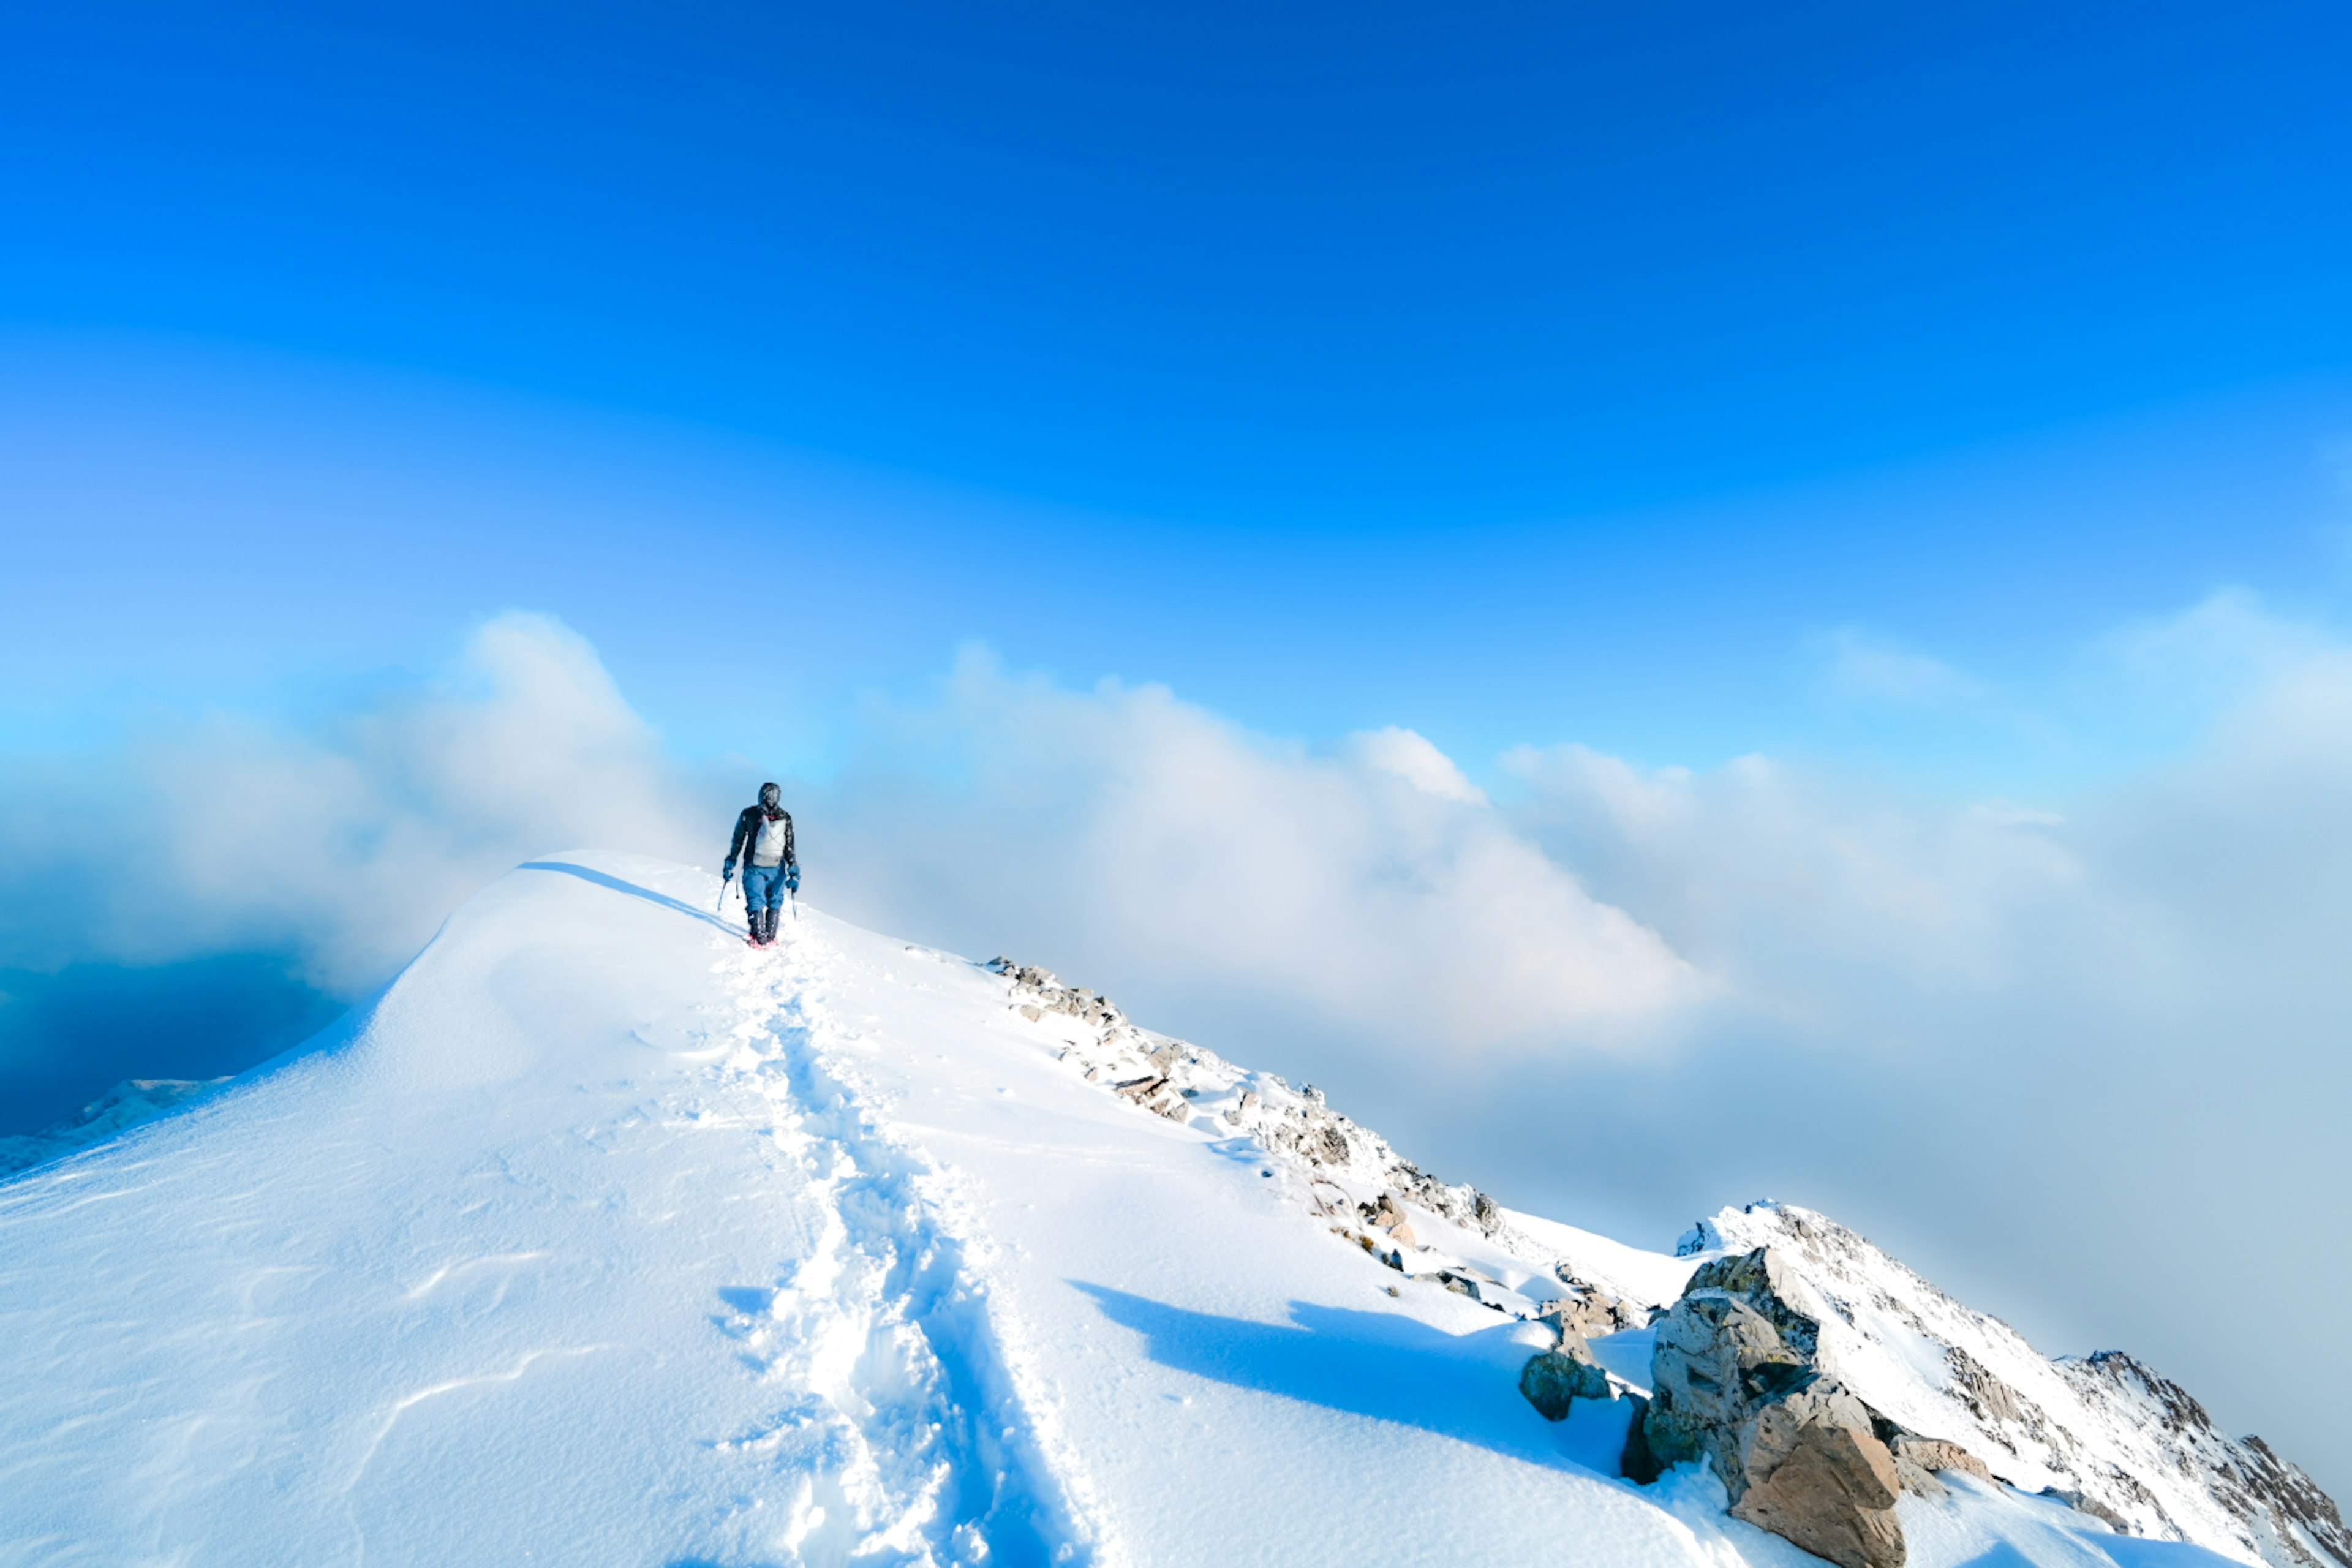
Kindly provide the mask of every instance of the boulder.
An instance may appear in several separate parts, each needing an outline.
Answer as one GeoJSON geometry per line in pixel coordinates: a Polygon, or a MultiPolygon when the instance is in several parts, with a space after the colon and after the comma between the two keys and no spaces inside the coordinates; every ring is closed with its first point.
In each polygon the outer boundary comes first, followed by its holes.
{"type": "Polygon", "coordinates": [[[1559,1334],[1573,1333],[1587,1340],[1649,1325],[1650,1311],[1603,1290],[1571,1274],[1555,1270],[1569,1293],[1549,1302],[1541,1316],[1559,1334]]]}
{"type": "Polygon", "coordinates": [[[1417,1238],[1406,1216],[1391,1194],[1384,1192],[1380,1194],[1376,1204],[1364,1206],[1365,1218],[1370,1226],[1386,1233],[1402,1247],[1418,1247],[1417,1238]]]}
{"type": "Polygon", "coordinates": [[[1648,1447],[1645,1419],[1651,1401],[1641,1395],[1629,1394],[1625,1396],[1633,1405],[1625,1439],[1620,1458],[1620,1474],[1638,1485],[1647,1486],[1659,1478],[1663,1469],[1648,1447]]]}
{"type": "MultiPolygon", "coordinates": [[[[1606,1373],[1586,1354],[1580,1356],[1562,1349],[1538,1352],[1524,1364],[1519,1382],[1520,1392],[1547,1420],[1558,1422],[1569,1416],[1575,1398],[1605,1400],[1612,1396],[1606,1373]]],[[[1583,1351],[1581,1341],[1572,1342],[1576,1351],[1583,1351]]]]}
{"type": "Polygon", "coordinates": [[[1701,1459],[1710,1463],[1728,1492],[1731,1512],[1845,1568],[1900,1568],[1906,1551],[1895,1507],[1902,1484],[1894,1455],[1876,1432],[1874,1412],[1841,1384],[1821,1342],[1821,1322],[1798,1304],[1811,1297],[1777,1253],[1761,1248],[1742,1256],[1713,1259],[1694,1272],[1682,1297],[1657,1325],[1651,1405],[1643,1420],[1646,1463],[1659,1468],[1701,1459]]]}
{"type": "Polygon", "coordinates": [[[1929,1471],[1897,1451],[1894,1457],[1900,1488],[1906,1493],[1932,1500],[1948,1499],[1949,1491],[1934,1472],[1929,1471]]]}
{"type": "Polygon", "coordinates": [[[2119,1534],[2130,1535],[2136,1533],[2130,1522],[2116,1512],[2078,1490],[2048,1486],[2039,1494],[2062,1502],[2078,1511],[2099,1520],[2119,1534]]]}
{"type": "MultiPolygon", "coordinates": [[[[1927,1472],[1955,1470],[1968,1473],[1990,1484],[1994,1479],[1985,1462],[1956,1444],[1945,1440],[1925,1438],[1897,1431],[1890,1445],[1899,1461],[1906,1461],[1927,1472]]],[[[1892,1424],[1881,1422],[1882,1428],[1892,1424]]]]}
{"type": "Polygon", "coordinates": [[[1762,1527],[1843,1568],[1901,1568],[1906,1547],[1895,1510],[1901,1488],[1893,1455],[1872,1433],[1867,1408],[1842,1389],[1827,1393],[1817,1387],[1768,1405],[1759,1416],[1748,1458],[1748,1484],[1730,1510],[1733,1516],[1762,1527]]]}

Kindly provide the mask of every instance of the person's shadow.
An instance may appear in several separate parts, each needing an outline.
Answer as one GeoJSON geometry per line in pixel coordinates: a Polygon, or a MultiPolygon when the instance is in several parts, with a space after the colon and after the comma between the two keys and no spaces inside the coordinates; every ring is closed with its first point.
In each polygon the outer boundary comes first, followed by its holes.
{"type": "Polygon", "coordinates": [[[568,862],[535,861],[521,864],[517,869],[552,872],[569,875],[606,889],[633,896],[712,925],[731,935],[740,935],[740,929],[730,925],[713,912],[603,872],[568,862]]]}

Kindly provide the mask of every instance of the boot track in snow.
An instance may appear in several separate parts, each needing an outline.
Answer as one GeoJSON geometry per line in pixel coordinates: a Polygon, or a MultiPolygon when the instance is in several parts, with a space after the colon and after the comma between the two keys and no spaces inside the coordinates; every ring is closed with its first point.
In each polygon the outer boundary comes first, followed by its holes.
{"type": "Polygon", "coordinates": [[[776,1455],[778,1470],[800,1477],[787,1542],[805,1563],[1109,1564],[1119,1560],[1070,1494],[1084,1486],[1068,1456],[1040,1433],[1040,1398],[1024,1391],[987,1289],[986,1242],[977,1237],[953,1179],[878,1122],[872,1095],[838,1047],[851,1038],[825,1005],[825,981],[835,956],[813,925],[784,926],[774,947],[714,964],[736,995],[735,1046],[719,1070],[765,1099],[774,1150],[803,1171],[825,1211],[817,1248],[766,1293],[739,1292],[721,1324],[757,1374],[795,1393],[763,1426],[717,1444],[723,1452],[776,1455]]]}

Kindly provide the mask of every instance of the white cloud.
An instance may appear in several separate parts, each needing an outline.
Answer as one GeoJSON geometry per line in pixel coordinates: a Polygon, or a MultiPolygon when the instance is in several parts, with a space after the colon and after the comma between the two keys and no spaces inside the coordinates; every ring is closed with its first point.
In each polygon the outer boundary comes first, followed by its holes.
{"type": "Polygon", "coordinates": [[[1675,767],[1646,773],[1616,758],[1568,745],[1515,749],[1503,763],[1527,788],[1516,819],[1562,861],[1579,867],[1600,895],[1633,910],[1725,984],[1731,1001],[1816,1026],[1853,1015],[1894,978],[1933,988],[1990,984],[2014,968],[2019,913],[2063,892],[2081,877],[2077,856],[2051,832],[2053,813],[1933,805],[1749,755],[1703,773],[1675,767]]]}
{"type": "Polygon", "coordinates": [[[66,905],[38,900],[74,924],[71,947],[38,956],[114,958],[140,963],[254,947],[299,953],[317,984],[346,993],[381,979],[416,951],[450,910],[484,882],[530,857],[593,842],[685,857],[706,844],[684,783],[583,639],[545,616],[513,612],[484,624],[444,678],[307,729],[222,713],[152,726],[115,758],[59,773],[10,805],[10,859],[19,870],[46,863],[54,885],[82,895],[66,905]]]}
{"type": "Polygon", "coordinates": [[[1815,650],[1823,660],[1823,679],[1830,691],[1839,698],[1930,709],[1943,708],[1973,700],[1983,694],[1980,685],[1947,663],[1851,626],[1838,628],[1815,640],[1815,650]]]}
{"type": "Polygon", "coordinates": [[[1205,991],[1280,997],[1394,1045],[1597,1042],[1665,1023],[1706,994],[1706,983],[1649,928],[1587,893],[1572,874],[1515,830],[1427,740],[1401,730],[1358,737],[1331,755],[1252,733],[1158,687],[1104,686],[1082,694],[1007,677],[983,656],[966,658],[934,709],[891,714],[870,734],[867,752],[810,804],[811,842],[831,836],[854,914],[886,926],[988,933],[1083,976],[1153,967],[1205,991]]]}
{"type": "MultiPolygon", "coordinates": [[[[956,932],[963,946],[1017,945],[1082,977],[1138,971],[1182,974],[1197,992],[1271,1001],[1353,1028],[1385,1050],[1622,1043],[1670,1024],[1709,989],[1654,931],[1600,900],[1507,820],[1426,738],[1396,728],[1349,738],[1328,752],[1250,732],[1158,687],[1067,689],[1011,676],[973,654],[925,708],[869,710],[857,759],[841,778],[794,792],[814,899],[887,930],[956,932]]],[[[243,949],[298,952],[313,979],[348,994],[389,974],[471,891],[523,858],[591,842],[713,862],[737,801],[695,789],[625,700],[585,641],[546,617],[510,613],[484,625],[443,678],[305,728],[220,713],[154,729],[121,755],[67,769],[31,796],[11,791],[10,847],[21,908],[44,910],[40,933],[13,932],[15,955],[147,962],[243,949]],[[128,833],[141,845],[136,875],[121,875],[113,849],[128,833]],[[46,887],[24,886],[35,863],[46,861],[46,887]]]]}
{"type": "Polygon", "coordinates": [[[1486,795],[1471,783],[1455,763],[1427,739],[1412,731],[1393,726],[1352,736],[1354,754],[1367,767],[1402,780],[1426,795],[1475,805],[1487,805],[1486,795]]]}
{"type": "Polygon", "coordinates": [[[2125,684],[2135,700],[2158,699],[2175,706],[2210,708],[2248,700],[2264,685],[2327,655],[2336,645],[2320,627],[2273,615],[2257,594],[2244,587],[2227,587],[2175,615],[2131,622],[2096,642],[2099,673],[2125,684]]]}
{"type": "MultiPolygon", "coordinates": [[[[1197,995],[1269,1003],[1391,1046],[1619,1047],[1662,1043],[1745,1012],[1815,1031],[1817,1043],[1901,1036],[1887,1021],[1930,996],[1993,998],[2051,984],[2083,1006],[2103,994],[2226,997],[2231,984],[2214,954],[2262,970],[2266,952],[2306,952],[2311,931],[2352,937],[2312,879],[2352,872],[2352,653],[2233,593],[2107,639],[2104,658],[2126,685],[2161,670],[2225,670],[2246,689],[2193,759],[2066,803],[1938,800],[1751,755],[1710,770],[1644,769],[1575,744],[1518,748],[1500,760],[1515,799],[1498,806],[1425,736],[1389,727],[1321,749],[1253,733],[1157,686],[1069,690],[968,656],[929,704],[870,710],[845,771],[798,792],[814,897],[869,923],[1056,962],[1078,977],[1178,973],[1197,995]]],[[[485,624],[443,678],[307,728],[218,714],[158,727],[104,765],[22,769],[0,805],[15,888],[6,945],[15,963],[92,955],[149,961],[243,949],[298,950],[321,982],[347,992],[395,968],[471,890],[521,858],[586,842],[715,860],[733,800],[696,786],[624,700],[586,643],[549,618],[513,613],[485,624]]]]}

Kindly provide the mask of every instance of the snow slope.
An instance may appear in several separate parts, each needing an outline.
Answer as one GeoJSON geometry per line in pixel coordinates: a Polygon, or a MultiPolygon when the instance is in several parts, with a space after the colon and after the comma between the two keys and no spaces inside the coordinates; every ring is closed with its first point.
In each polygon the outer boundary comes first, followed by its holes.
{"type": "MultiPolygon", "coordinates": [[[[1639,1489],[1614,1478],[1629,1401],[1592,1403],[1549,1425],[1516,1393],[1517,1367],[1549,1333],[1523,1318],[1585,1284],[1636,1302],[1664,1300],[1696,1260],[1640,1252],[1435,1184],[1313,1096],[1130,1026],[1106,1004],[803,913],[774,952],[746,951],[705,874],[625,856],[580,853],[520,868],[470,901],[394,985],[311,1044],[154,1121],[0,1184],[0,1563],[236,1564],[1456,1563],[1465,1558],[1608,1564],[1811,1564],[1788,1542],[1722,1516],[1720,1484],[1687,1471],[1639,1489]],[[1412,1235],[1367,1229],[1365,1206],[1393,1193],[1412,1235]]],[[[1903,1500],[1912,1563],[2158,1564],[2219,1561],[2197,1547],[2125,1539],[2062,1503],[1955,1477],[1948,1499],[1903,1500]]],[[[1635,1328],[1597,1343],[1606,1365],[1640,1385],[1648,1336],[1635,1328]]]]}

